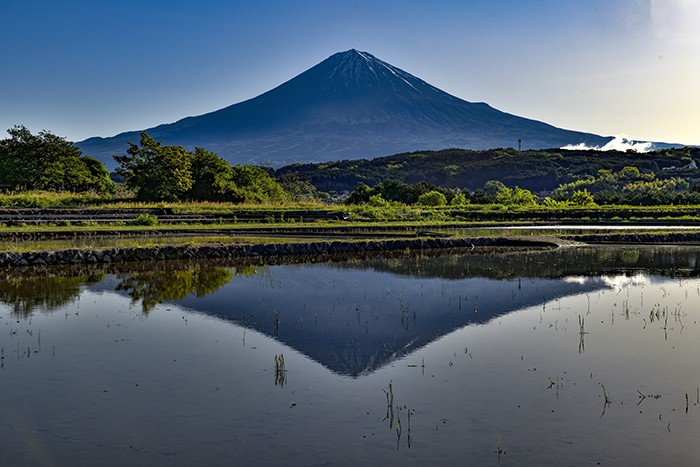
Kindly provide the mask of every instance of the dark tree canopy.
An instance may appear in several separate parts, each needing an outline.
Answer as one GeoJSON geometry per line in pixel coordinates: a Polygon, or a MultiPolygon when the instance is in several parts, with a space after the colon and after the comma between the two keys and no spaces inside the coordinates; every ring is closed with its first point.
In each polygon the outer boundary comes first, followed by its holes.
{"type": "Polygon", "coordinates": [[[93,191],[103,195],[114,191],[114,186],[103,164],[90,156],[84,155],[70,142],[47,131],[42,131],[34,136],[25,126],[17,126],[7,131],[11,137],[0,141],[0,185],[5,188],[14,189],[63,190],[80,192],[93,191]]]}

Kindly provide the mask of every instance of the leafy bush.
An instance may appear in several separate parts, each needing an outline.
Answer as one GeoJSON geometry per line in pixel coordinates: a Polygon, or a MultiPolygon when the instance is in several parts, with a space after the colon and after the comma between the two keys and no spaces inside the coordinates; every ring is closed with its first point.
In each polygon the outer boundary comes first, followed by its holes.
{"type": "Polygon", "coordinates": [[[533,205],[537,204],[537,198],[528,190],[521,189],[517,185],[513,190],[504,186],[498,190],[496,197],[496,202],[504,204],[527,205],[533,205]]]}
{"type": "Polygon", "coordinates": [[[443,194],[448,202],[455,196],[454,191],[444,188],[438,187],[435,185],[422,181],[411,185],[397,180],[386,180],[372,188],[360,181],[357,186],[346,200],[345,203],[349,205],[354,204],[368,203],[372,196],[379,195],[385,200],[391,203],[395,203],[411,205],[417,203],[420,196],[431,191],[436,191],[443,194]]]}
{"type": "Polygon", "coordinates": [[[157,216],[152,216],[148,214],[143,214],[129,222],[130,225],[139,226],[154,226],[158,224],[157,216]]]}
{"type": "Polygon", "coordinates": [[[437,191],[430,191],[419,196],[417,203],[418,205],[427,206],[443,206],[447,204],[447,200],[444,194],[437,191]]]}
{"type": "Polygon", "coordinates": [[[370,206],[377,207],[388,207],[389,205],[388,201],[383,198],[380,194],[375,194],[377,195],[370,196],[368,203],[370,206]]]}
{"type": "Polygon", "coordinates": [[[464,206],[470,204],[470,200],[466,197],[464,193],[459,193],[451,200],[450,205],[453,206],[464,206]]]}
{"type": "Polygon", "coordinates": [[[595,201],[593,196],[586,189],[582,190],[584,191],[578,190],[572,195],[571,200],[574,205],[581,206],[595,206],[595,201]]]}

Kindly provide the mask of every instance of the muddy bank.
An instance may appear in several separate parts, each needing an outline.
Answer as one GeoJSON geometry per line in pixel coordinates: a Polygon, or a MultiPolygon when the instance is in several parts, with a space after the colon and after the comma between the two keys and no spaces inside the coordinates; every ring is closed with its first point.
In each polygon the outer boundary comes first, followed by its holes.
{"type": "Polygon", "coordinates": [[[553,237],[498,237],[456,238],[447,238],[378,240],[376,241],[325,241],[301,243],[249,244],[232,244],[210,243],[199,245],[169,245],[139,248],[139,247],[94,249],[68,249],[56,251],[0,252],[0,267],[16,267],[57,265],[144,262],[168,260],[253,258],[292,255],[360,254],[364,253],[459,248],[500,247],[556,248],[567,242],[553,237]]]}

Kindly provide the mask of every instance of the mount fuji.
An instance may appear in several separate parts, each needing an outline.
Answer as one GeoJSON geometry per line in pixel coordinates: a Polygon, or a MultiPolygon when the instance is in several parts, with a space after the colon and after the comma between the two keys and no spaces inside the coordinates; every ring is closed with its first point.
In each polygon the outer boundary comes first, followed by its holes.
{"type": "MultiPolygon", "coordinates": [[[[539,149],[572,145],[603,146],[613,138],[561,129],[545,123],[505,113],[483,103],[471,103],[451,95],[410,74],[367,53],[353,50],[335,54],[315,66],[275,88],[254,98],[203,115],[184,118],[174,123],[160,125],[146,130],[150,136],[168,145],[181,145],[189,149],[201,147],[213,152],[232,163],[268,163],[275,167],[296,163],[367,158],[421,150],[437,150],[447,148],[484,149],[499,147],[517,147],[521,140],[522,149],[539,149]]],[[[140,142],[139,130],[107,138],[95,137],[76,143],[80,150],[103,161],[109,170],[115,168],[112,154],[124,154],[128,146],[127,141],[140,142]]]]}

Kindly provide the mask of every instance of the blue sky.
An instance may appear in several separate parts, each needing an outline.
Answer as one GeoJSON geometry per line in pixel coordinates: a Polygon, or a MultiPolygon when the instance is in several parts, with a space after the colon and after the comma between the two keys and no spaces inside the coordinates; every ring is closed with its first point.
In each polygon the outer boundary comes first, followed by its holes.
{"type": "Polygon", "coordinates": [[[79,0],[47,1],[1,2],[0,8],[0,131],[21,123],[34,132],[44,129],[73,141],[146,128],[213,111],[262,94],[337,52],[353,48],[370,53],[454,95],[471,102],[485,102],[503,111],[570,129],[610,136],[621,135],[636,139],[700,145],[700,32],[700,0],[535,0],[413,1],[313,0],[241,2],[237,1],[117,0],[102,2],[79,0]]]}

